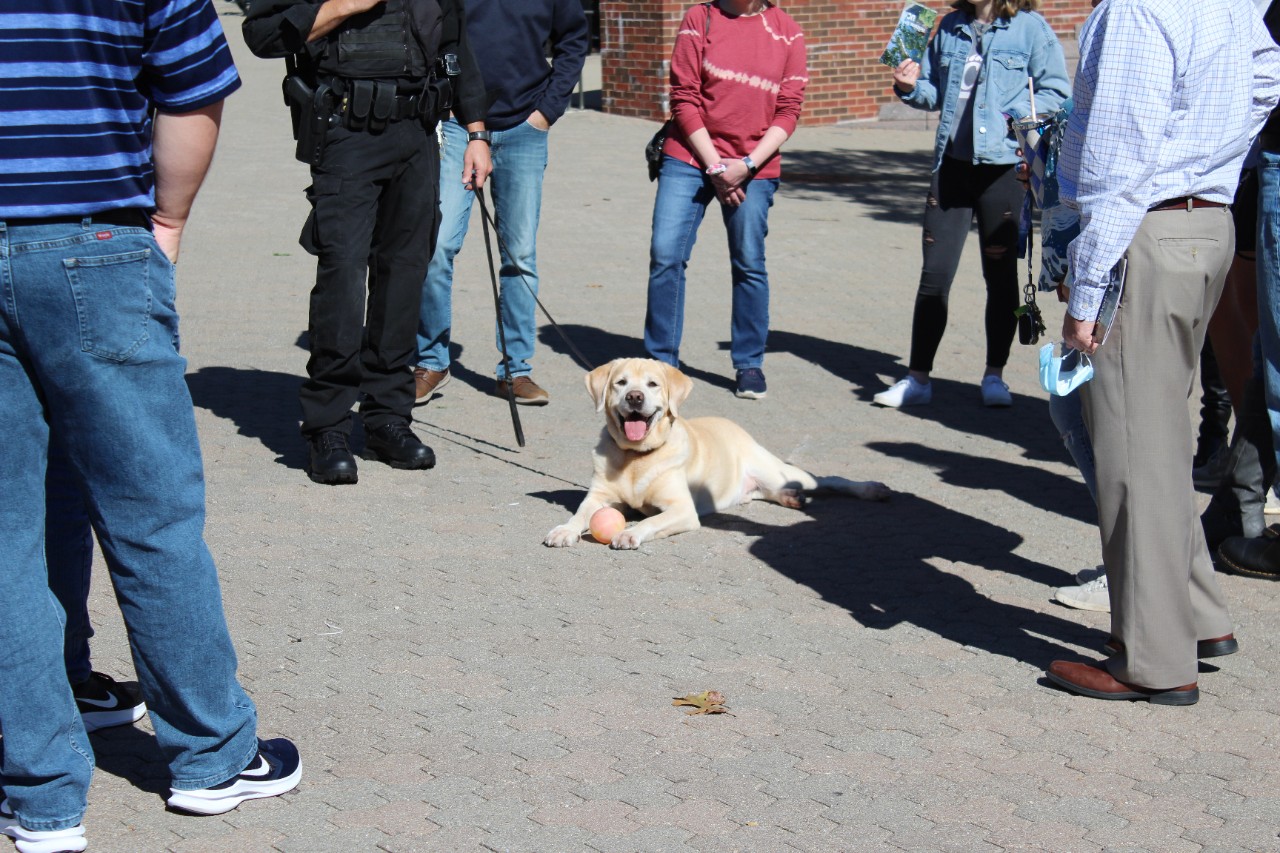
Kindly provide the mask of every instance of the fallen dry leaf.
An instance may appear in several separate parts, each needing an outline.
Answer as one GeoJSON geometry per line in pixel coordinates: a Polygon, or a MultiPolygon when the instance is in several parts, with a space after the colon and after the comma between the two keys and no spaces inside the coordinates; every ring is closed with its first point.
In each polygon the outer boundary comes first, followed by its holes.
{"type": "Polygon", "coordinates": [[[689,715],[712,714],[729,713],[724,704],[726,698],[720,691],[709,690],[699,693],[686,695],[682,697],[675,697],[672,701],[672,706],[690,706],[696,709],[685,712],[689,715]]]}

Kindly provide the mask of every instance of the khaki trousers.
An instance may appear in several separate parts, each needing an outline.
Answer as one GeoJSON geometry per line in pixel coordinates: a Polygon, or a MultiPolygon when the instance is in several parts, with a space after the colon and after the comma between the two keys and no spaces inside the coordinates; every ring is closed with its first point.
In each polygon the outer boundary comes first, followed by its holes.
{"type": "Polygon", "coordinates": [[[1193,430],[1187,403],[1209,319],[1220,296],[1234,247],[1234,227],[1227,207],[1148,212],[1128,250],[1128,275],[1122,305],[1107,341],[1094,355],[1095,378],[1081,388],[1084,413],[1096,460],[1100,531],[1112,609],[1112,635],[1124,644],[1124,652],[1107,663],[1110,671],[1119,681],[1159,690],[1197,681],[1196,641],[1230,634],[1232,627],[1224,598],[1218,587],[1197,514],[1192,482],[1193,430]]]}

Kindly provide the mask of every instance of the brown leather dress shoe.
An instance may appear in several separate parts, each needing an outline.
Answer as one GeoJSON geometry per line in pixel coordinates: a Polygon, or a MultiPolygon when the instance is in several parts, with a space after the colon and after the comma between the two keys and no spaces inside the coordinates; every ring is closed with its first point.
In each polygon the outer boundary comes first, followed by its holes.
{"type": "Polygon", "coordinates": [[[415,399],[415,404],[424,404],[430,401],[435,391],[447,384],[451,376],[449,370],[439,371],[427,368],[418,367],[414,369],[415,399]]]}
{"type": "MultiPolygon", "coordinates": [[[[1236,653],[1239,649],[1238,642],[1232,633],[1219,637],[1197,641],[1197,658],[1202,659],[1229,655],[1236,653]]],[[[1104,652],[1110,656],[1120,654],[1123,649],[1123,644],[1114,638],[1110,638],[1104,645],[1104,652]]]]}
{"type": "MultiPolygon", "coordinates": [[[[514,376],[511,383],[516,404],[539,406],[549,404],[549,393],[538,385],[527,375],[514,376]]],[[[495,387],[495,395],[504,398],[508,398],[508,389],[506,380],[497,380],[495,387]]]]}
{"type": "Polygon", "coordinates": [[[1083,662],[1053,661],[1046,674],[1049,680],[1071,692],[1092,698],[1108,700],[1137,700],[1164,705],[1191,705],[1198,702],[1199,696],[1197,683],[1164,690],[1158,690],[1123,683],[1117,680],[1102,666],[1083,662]]]}

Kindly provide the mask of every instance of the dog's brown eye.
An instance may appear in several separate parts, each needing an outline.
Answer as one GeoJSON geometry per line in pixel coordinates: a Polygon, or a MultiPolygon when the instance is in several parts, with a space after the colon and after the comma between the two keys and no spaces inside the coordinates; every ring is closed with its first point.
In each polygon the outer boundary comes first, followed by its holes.
{"type": "Polygon", "coordinates": [[[654,388],[658,387],[658,383],[652,380],[647,383],[649,387],[654,388]]]}

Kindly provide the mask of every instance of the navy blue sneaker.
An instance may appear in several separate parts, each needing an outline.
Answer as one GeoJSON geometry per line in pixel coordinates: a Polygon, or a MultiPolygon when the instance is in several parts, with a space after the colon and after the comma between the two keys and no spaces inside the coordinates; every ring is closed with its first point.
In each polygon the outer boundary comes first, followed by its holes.
{"type": "Polygon", "coordinates": [[[735,395],[740,398],[751,399],[763,399],[766,395],[767,387],[764,372],[758,368],[748,368],[737,371],[735,395]]]}
{"type": "Polygon", "coordinates": [[[172,788],[167,803],[170,808],[202,815],[213,815],[228,812],[246,800],[276,796],[290,791],[299,784],[301,777],[301,765],[299,753],[295,745],[287,739],[280,738],[266,741],[260,739],[258,753],[248,767],[227,781],[204,789],[189,790],[172,788]]]}
{"type": "Polygon", "coordinates": [[[93,671],[88,679],[71,687],[86,732],[92,732],[105,728],[135,723],[146,714],[146,705],[136,691],[131,688],[116,682],[110,676],[93,671]]]}

